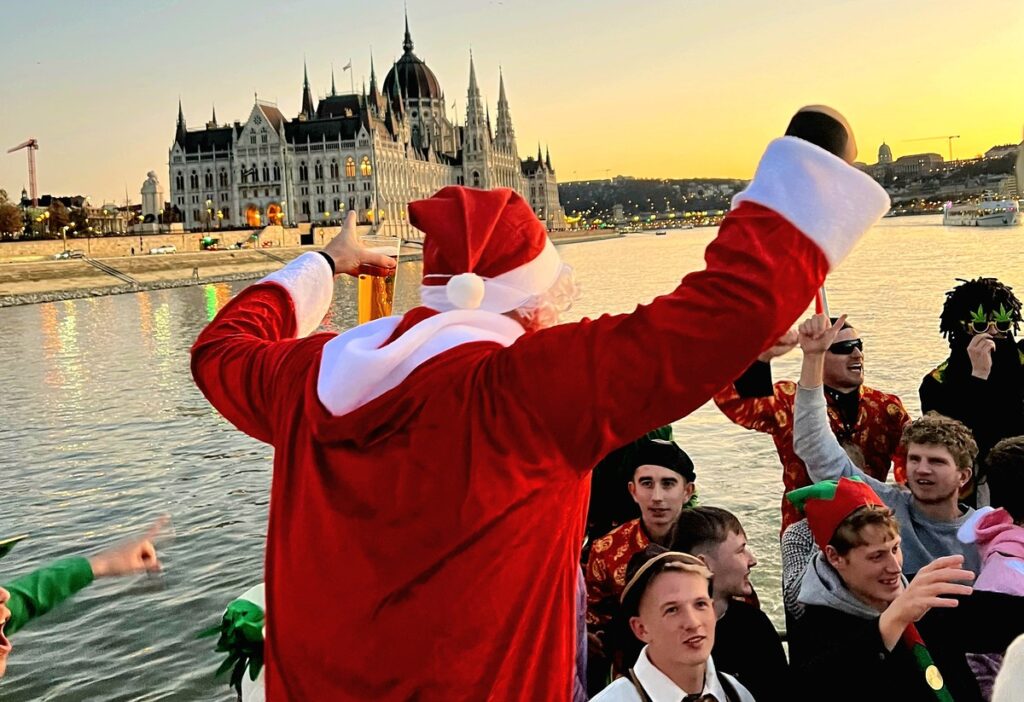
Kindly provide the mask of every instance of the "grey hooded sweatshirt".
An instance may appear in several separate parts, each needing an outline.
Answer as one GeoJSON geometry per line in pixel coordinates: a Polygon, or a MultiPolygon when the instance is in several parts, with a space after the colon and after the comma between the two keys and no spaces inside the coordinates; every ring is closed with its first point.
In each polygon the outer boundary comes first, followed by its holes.
{"type": "Polygon", "coordinates": [[[857,476],[869,484],[880,498],[894,513],[900,524],[900,533],[904,558],[903,571],[908,578],[938,557],[961,554],[965,559],[963,567],[977,574],[980,569],[980,558],[974,544],[963,544],[957,537],[957,531],[973,512],[972,508],[961,504],[961,517],[952,521],[934,521],[920,511],[910,491],[903,487],[878,481],[857,468],[842,447],[829,425],[823,387],[809,388],[798,387],[795,400],[794,419],[794,451],[806,465],[810,477],[814,482],[857,476]]]}

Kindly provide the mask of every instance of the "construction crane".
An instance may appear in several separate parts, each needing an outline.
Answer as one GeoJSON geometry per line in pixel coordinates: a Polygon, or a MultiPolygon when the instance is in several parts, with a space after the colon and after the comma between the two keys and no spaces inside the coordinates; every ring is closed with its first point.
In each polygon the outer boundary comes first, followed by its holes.
{"type": "Polygon", "coordinates": [[[949,156],[949,160],[953,161],[952,141],[961,137],[958,135],[948,135],[946,136],[937,136],[933,137],[904,140],[906,142],[917,142],[924,141],[947,140],[948,142],[949,156]]]}
{"type": "Polygon", "coordinates": [[[33,207],[38,207],[38,194],[36,174],[35,151],[39,149],[38,141],[34,138],[31,138],[25,142],[8,150],[7,153],[12,153],[23,149],[27,149],[29,185],[31,202],[33,207]]]}

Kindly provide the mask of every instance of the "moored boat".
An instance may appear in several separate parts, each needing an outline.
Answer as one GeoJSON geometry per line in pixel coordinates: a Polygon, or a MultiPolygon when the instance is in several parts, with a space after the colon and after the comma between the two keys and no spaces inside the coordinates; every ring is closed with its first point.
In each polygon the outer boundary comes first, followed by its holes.
{"type": "Polygon", "coordinates": [[[1020,208],[1018,200],[984,200],[975,204],[954,205],[948,202],[944,208],[943,224],[947,226],[979,226],[988,227],[1015,226],[1020,224],[1020,208]]]}

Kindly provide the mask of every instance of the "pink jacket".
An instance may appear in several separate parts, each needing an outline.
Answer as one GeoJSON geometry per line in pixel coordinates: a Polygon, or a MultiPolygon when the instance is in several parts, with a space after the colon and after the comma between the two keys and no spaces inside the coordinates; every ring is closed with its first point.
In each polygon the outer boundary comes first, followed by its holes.
{"type": "Polygon", "coordinates": [[[1005,509],[985,507],[978,510],[959,530],[958,537],[965,543],[977,543],[982,566],[974,585],[975,589],[1024,596],[1024,526],[1015,525],[1012,518],[1005,509]]]}

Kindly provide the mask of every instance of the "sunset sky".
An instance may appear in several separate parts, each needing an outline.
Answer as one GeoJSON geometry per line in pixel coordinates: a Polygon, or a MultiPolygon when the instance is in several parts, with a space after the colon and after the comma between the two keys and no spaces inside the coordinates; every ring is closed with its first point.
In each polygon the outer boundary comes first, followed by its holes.
{"type": "MultiPolygon", "coordinates": [[[[408,0],[408,13],[416,54],[428,63],[464,122],[470,48],[481,85],[494,113],[501,65],[522,157],[535,152],[539,141],[548,146],[560,181],[627,175],[642,177],[750,177],[765,142],[782,132],[791,112],[804,103],[824,102],[843,110],[855,128],[862,160],[872,164],[884,138],[899,155],[932,150],[948,157],[947,140],[909,141],[955,133],[954,156],[975,156],[995,144],[1021,141],[1024,116],[1024,2],[1014,0],[786,0],[631,0],[408,0]]],[[[73,0],[37,0],[4,7],[0,64],[4,72],[0,102],[0,144],[4,150],[34,136],[37,140],[40,193],[88,194],[94,203],[128,196],[136,203],[147,171],[155,170],[167,189],[167,150],[172,142],[179,95],[190,128],[204,125],[214,104],[220,121],[245,120],[256,92],[292,117],[299,111],[304,56],[315,93],[328,93],[332,61],[339,92],[350,90],[350,74],[341,68],[352,59],[356,90],[368,76],[371,46],[380,81],[402,50],[403,6],[401,0],[162,0],[83,3],[73,0]]],[[[0,154],[0,186],[15,196],[27,182],[25,153],[0,154]]]]}

